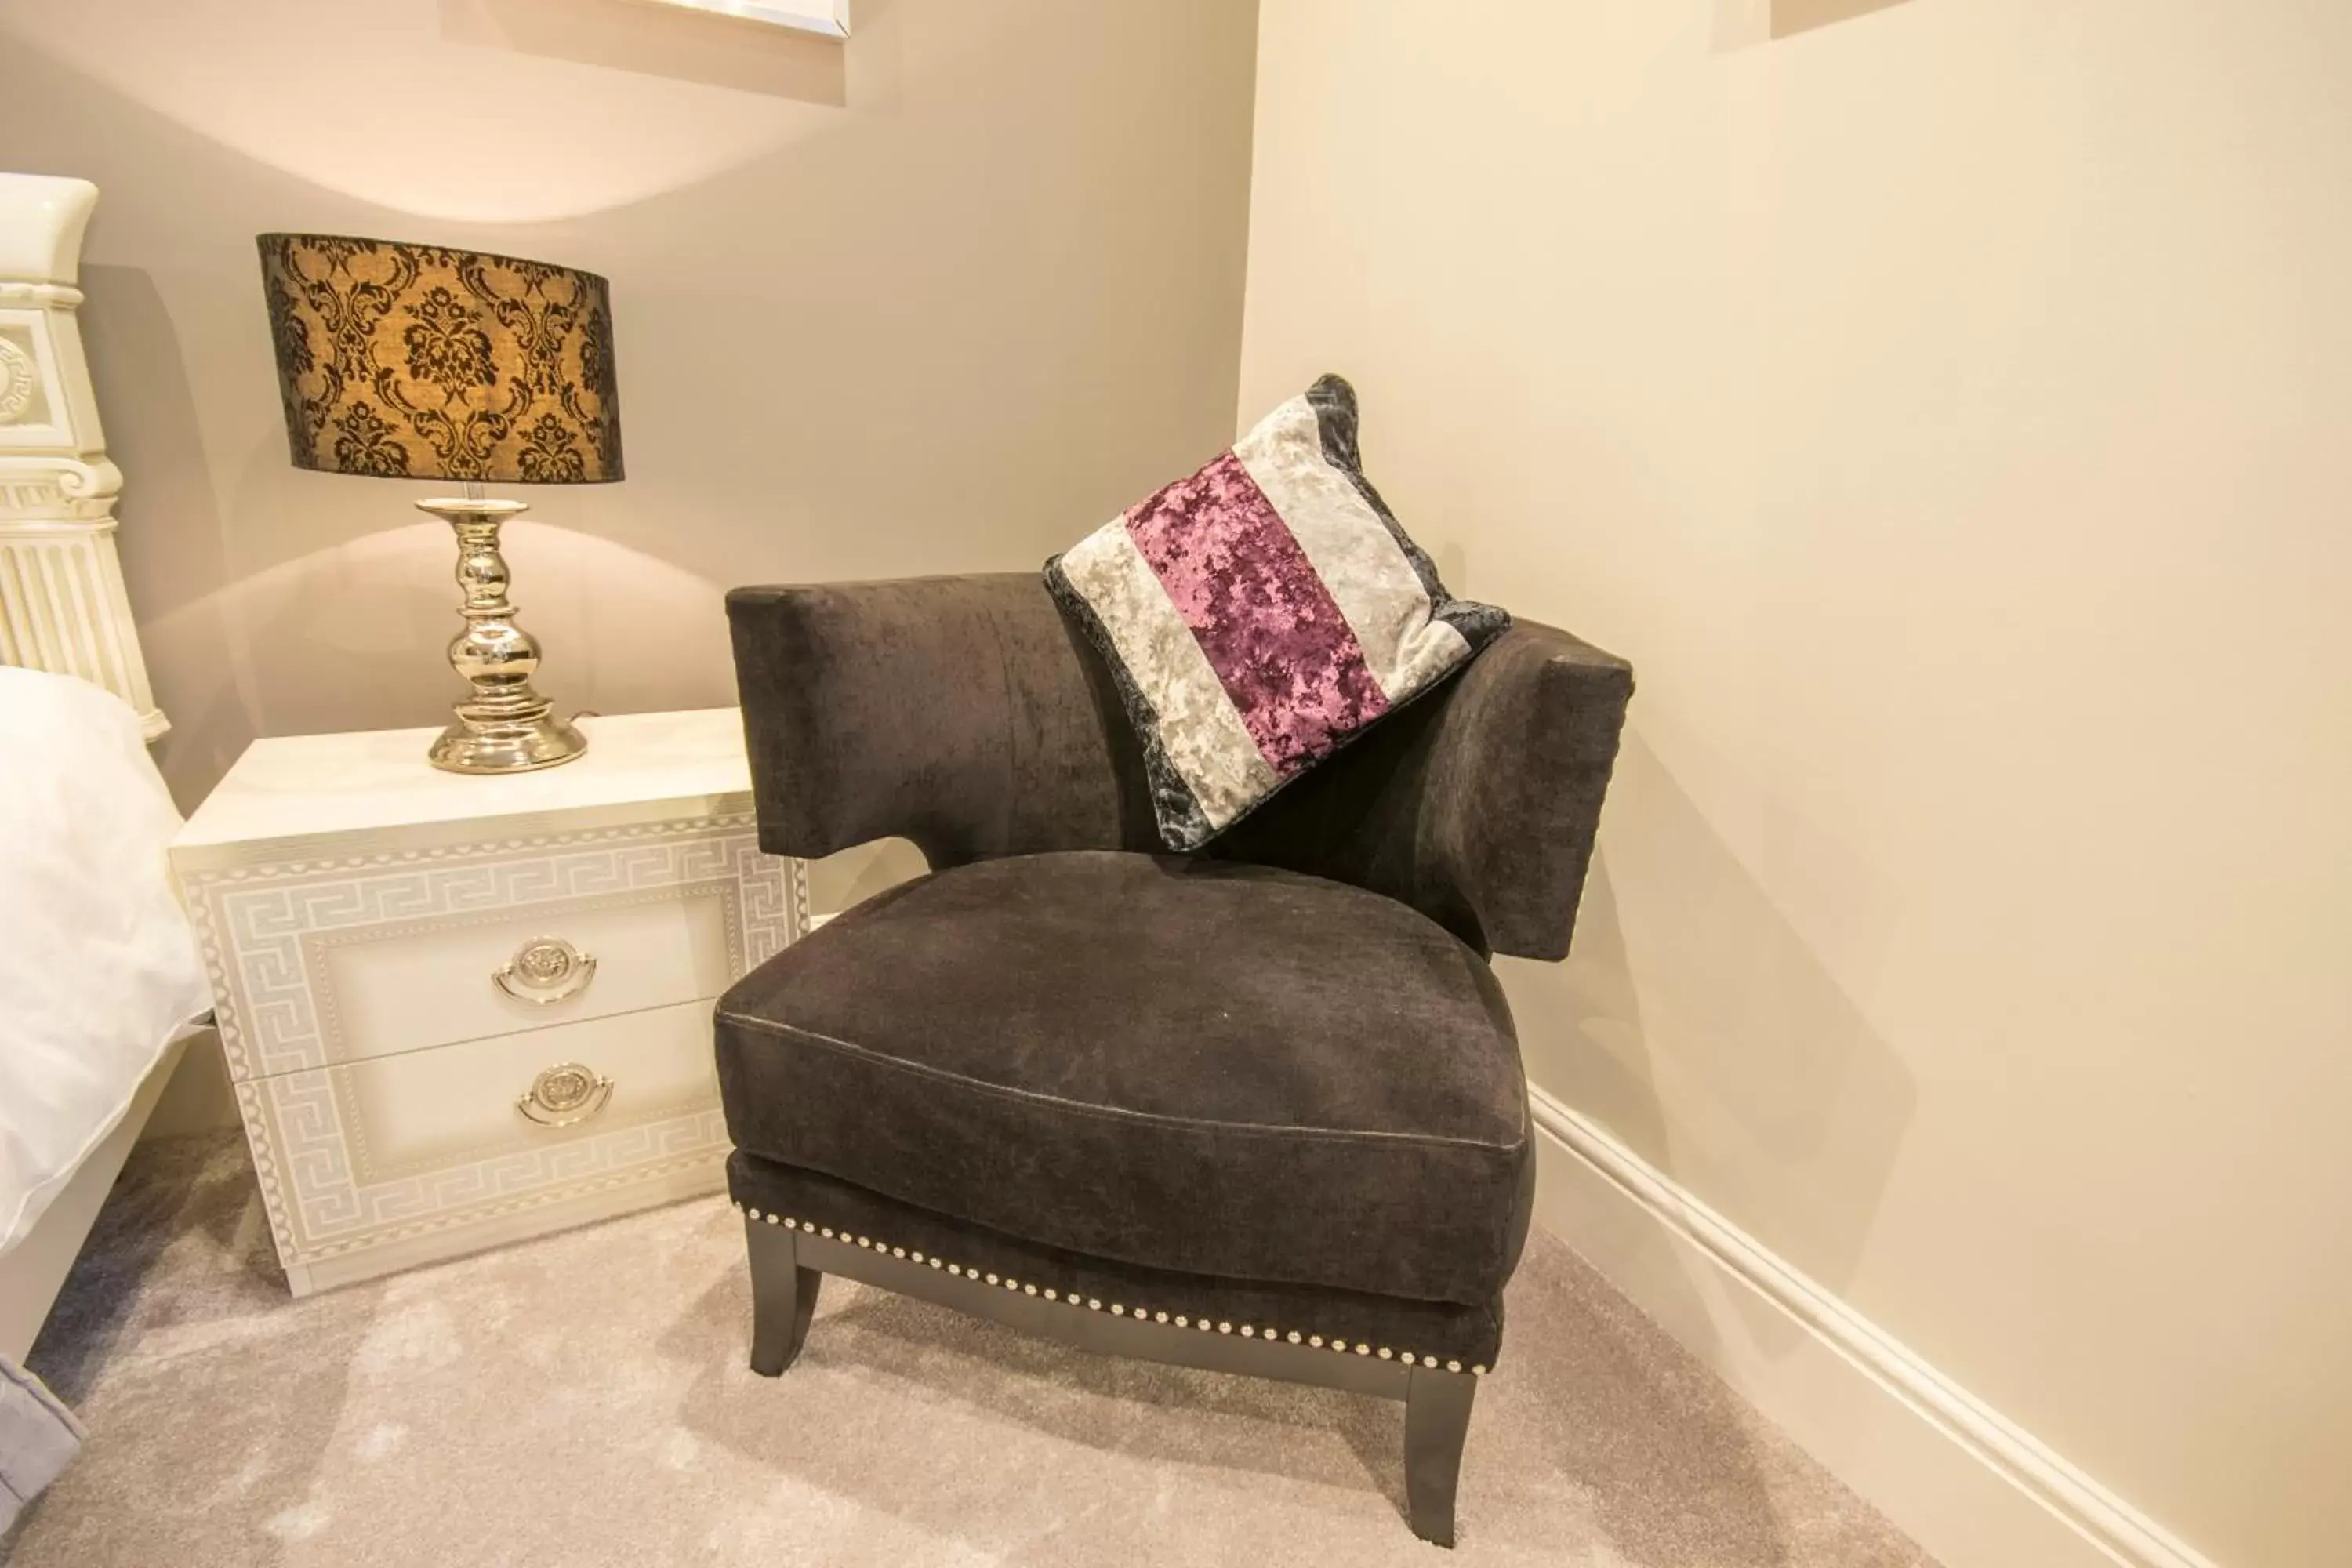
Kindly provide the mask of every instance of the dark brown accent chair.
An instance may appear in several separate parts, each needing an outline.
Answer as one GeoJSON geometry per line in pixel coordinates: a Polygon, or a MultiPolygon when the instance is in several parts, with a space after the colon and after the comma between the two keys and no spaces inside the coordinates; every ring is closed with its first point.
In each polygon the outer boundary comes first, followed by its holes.
{"type": "Polygon", "coordinates": [[[728,601],[762,847],[812,858],[890,836],[912,840],[932,869],[838,916],[734,985],[717,1008],[717,1056],[755,1295],[751,1367],[778,1375],[801,1350],[823,1275],[834,1272],[1101,1352],[1361,1391],[1403,1400],[1410,1522],[1424,1539],[1452,1544],[1456,1474],[1477,1378],[1497,1361],[1504,1292],[1529,1225],[1534,1164],[1522,1064],[1489,954],[1565,956],[1632,682],[1627,665],[1559,630],[1520,623],[1450,681],[1395,714],[1192,857],[1161,851],[1139,746],[1102,660],[1064,621],[1035,573],[734,591],[728,601]]]}

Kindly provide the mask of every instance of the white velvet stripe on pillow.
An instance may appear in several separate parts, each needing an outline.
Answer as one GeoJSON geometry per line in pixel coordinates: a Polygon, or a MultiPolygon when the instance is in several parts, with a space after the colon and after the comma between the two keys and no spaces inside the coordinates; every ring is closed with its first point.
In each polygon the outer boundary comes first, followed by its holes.
{"type": "Polygon", "coordinates": [[[1274,507],[1350,626],[1366,657],[1369,671],[1391,702],[1406,700],[1469,657],[1472,649],[1459,630],[1433,616],[1433,600],[1399,541],[1324,448],[1316,410],[1303,395],[1285,404],[1234,444],[1233,453],[1274,507]]]}

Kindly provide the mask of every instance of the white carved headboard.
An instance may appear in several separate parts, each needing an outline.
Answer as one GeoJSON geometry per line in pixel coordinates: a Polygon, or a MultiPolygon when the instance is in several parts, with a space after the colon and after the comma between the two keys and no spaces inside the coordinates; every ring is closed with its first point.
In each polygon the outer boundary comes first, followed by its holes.
{"type": "Polygon", "coordinates": [[[151,742],[168,727],[153,700],[116,554],[112,508],[122,477],[108,458],[77,321],[79,261],[83,232],[99,194],[94,184],[77,179],[0,174],[0,663],[76,675],[112,690],[133,706],[151,742]]]}

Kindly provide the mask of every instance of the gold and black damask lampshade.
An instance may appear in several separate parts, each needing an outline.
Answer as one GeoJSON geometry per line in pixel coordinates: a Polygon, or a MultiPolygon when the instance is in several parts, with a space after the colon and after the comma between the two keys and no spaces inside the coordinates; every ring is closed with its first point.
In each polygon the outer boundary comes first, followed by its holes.
{"type": "Polygon", "coordinates": [[[465,631],[449,645],[450,661],[474,689],[428,754],[435,764],[456,772],[493,773],[551,766],[581,755],[587,742],[531,685],[541,649],[516,624],[498,536],[502,521],[528,509],[521,502],[485,499],[484,483],[597,483],[624,478],[608,285],[600,276],[554,265],[438,247],[337,237],[277,234],[257,239],[291,458],[298,468],[378,478],[464,480],[467,496],[416,503],[449,522],[457,536],[465,631]]]}

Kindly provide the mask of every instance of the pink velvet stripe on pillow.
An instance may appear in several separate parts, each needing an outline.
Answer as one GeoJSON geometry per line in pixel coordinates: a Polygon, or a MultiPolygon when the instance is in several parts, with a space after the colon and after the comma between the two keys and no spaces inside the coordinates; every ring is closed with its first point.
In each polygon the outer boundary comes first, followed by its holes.
{"type": "Polygon", "coordinates": [[[1126,514],[1125,527],[1192,634],[1268,764],[1284,779],[1306,768],[1390,709],[1353,630],[1283,520],[1234,453],[1228,451],[1190,478],[1172,483],[1126,514]]]}

